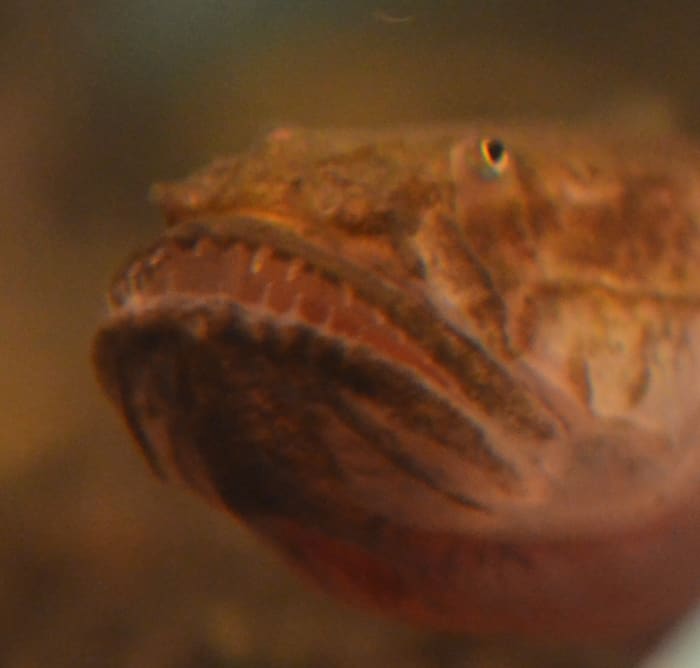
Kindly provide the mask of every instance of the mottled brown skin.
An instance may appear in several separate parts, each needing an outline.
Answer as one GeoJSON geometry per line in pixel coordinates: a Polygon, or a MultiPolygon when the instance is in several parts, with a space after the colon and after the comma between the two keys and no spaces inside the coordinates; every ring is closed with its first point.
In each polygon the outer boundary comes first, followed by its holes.
{"type": "Polygon", "coordinates": [[[275,131],[245,155],[219,161],[182,183],[155,187],[169,227],[152,248],[136,256],[116,278],[111,293],[112,313],[95,340],[95,363],[104,388],[122,413],[154,469],[165,478],[179,479],[237,515],[328,590],[396,616],[440,628],[579,639],[640,637],[666,626],[696,600],[700,591],[700,319],[700,151],[682,140],[636,140],[543,127],[468,126],[376,132],[275,131]]]}

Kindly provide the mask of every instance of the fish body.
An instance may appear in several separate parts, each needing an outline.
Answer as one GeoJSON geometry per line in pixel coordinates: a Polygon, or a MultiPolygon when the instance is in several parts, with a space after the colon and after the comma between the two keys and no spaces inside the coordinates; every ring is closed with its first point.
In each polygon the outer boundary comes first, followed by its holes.
{"type": "Polygon", "coordinates": [[[684,612],[700,593],[700,150],[684,139],[639,139],[546,126],[513,127],[488,124],[376,131],[316,131],[282,127],[240,156],[219,160],[186,180],[153,189],[168,226],[152,247],[134,256],[115,279],[110,294],[111,313],[95,339],[94,358],[101,384],[122,414],[154,470],[165,479],[179,480],[236,515],[326,590],[391,615],[438,628],[569,638],[624,638],[654,633],[684,612]]]}

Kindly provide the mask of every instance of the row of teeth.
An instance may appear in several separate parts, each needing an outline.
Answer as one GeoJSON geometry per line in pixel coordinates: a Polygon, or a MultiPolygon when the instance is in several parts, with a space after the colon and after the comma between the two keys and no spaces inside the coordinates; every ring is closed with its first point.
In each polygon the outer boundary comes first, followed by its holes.
{"type": "MultiPolygon", "coordinates": [[[[117,307],[123,305],[125,295],[129,299],[138,298],[142,291],[148,275],[159,268],[166,260],[170,259],[172,249],[166,246],[160,246],[147,256],[131,266],[121,280],[115,286],[113,300],[117,307]]],[[[294,257],[287,262],[285,277],[286,283],[292,283],[307,272],[318,272],[311,264],[299,257],[294,257]]],[[[260,274],[269,260],[274,256],[274,250],[268,246],[259,246],[253,253],[249,262],[248,273],[255,275],[260,274]]],[[[285,313],[274,312],[277,318],[304,321],[300,311],[303,293],[299,292],[295,296],[290,309],[285,313]]],[[[339,286],[343,308],[351,308],[357,303],[357,296],[353,288],[346,282],[342,282],[339,286]]],[[[213,241],[205,238],[192,247],[190,252],[197,257],[204,257],[216,247],[213,241]]],[[[374,325],[383,326],[387,325],[387,318],[377,307],[370,307],[374,325]]],[[[247,246],[242,242],[238,242],[227,251],[234,257],[240,258],[246,255],[247,246]]],[[[273,288],[273,281],[266,284],[261,300],[256,307],[263,309],[268,306],[269,298],[273,288]]],[[[336,308],[331,304],[325,322],[314,325],[323,330],[330,330],[336,308]]],[[[401,329],[392,327],[394,334],[402,343],[408,339],[401,329]]]]}
{"type": "MultiPolygon", "coordinates": [[[[310,271],[315,271],[309,263],[299,257],[294,257],[289,261],[284,280],[289,283],[294,282],[304,273],[310,271]]],[[[273,250],[263,245],[255,251],[250,261],[249,272],[256,275],[261,272],[267,260],[273,256],[273,250]]],[[[355,291],[347,282],[341,282],[340,291],[342,299],[342,305],[347,308],[351,308],[355,305],[357,298],[355,291]]],[[[292,317],[297,316],[301,321],[301,302],[304,294],[300,292],[295,295],[291,308],[282,317],[286,315],[292,317]]],[[[331,304],[325,321],[316,326],[321,330],[330,331],[335,314],[336,308],[331,304]]],[[[386,324],[386,318],[377,307],[371,307],[371,311],[374,322],[378,327],[386,324]]],[[[263,309],[268,306],[270,294],[273,288],[273,282],[268,282],[264,290],[260,305],[263,309]]],[[[394,328],[395,333],[403,343],[407,339],[401,329],[394,328]]]]}
{"type": "MultiPolygon", "coordinates": [[[[294,291],[294,283],[304,278],[321,287],[329,282],[315,266],[301,258],[285,259],[285,266],[271,271],[272,278],[246,298],[245,294],[246,276],[255,276],[264,272],[266,265],[276,257],[274,249],[263,245],[253,250],[243,242],[237,242],[225,249],[225,262],[237,269],[234,287],[223,285],[221,295],[225,298],[233,298],[245,307],[251,334],[262,339],[268,335],[268,326],[273,323],[280,333],[292,334],[298,325],[310,326],[327,337],[335,339],[350,347],[364,347],[390,358],[440,386],[459,392],[451,375],[440,367],[424,350],[377,308],[358,295],[350,284],[343,282],[332,287],[337,293],[334,299],[319,303],[326,308],[313,316],[313,302],[306,302],[303,283],[294,291]],[[288,298],[275,306],[271,300],[284,284],[289,286],[288,298]],[[246,262],[246,271],[240,271],[246,262]]],[[[222,249],[209,239],[204,239],[192,248],[184,251],[175,246],[161,246],[146,257],[134,263],[114,289],[113,300],[117,309],[138,310],[167,295],[170,290],[187,294],[187,287],[169,285],[166,265],[180,254],[185,263],[194,256],[206,263],[208,255],[222,257],[222,249]]],[[[206,336],[208,329],[208,319],[202,316],[196,325],[197,335],[206,336]]],[[[209,290],[198,294],[215,297],[209,290]]],[[[316,299],[323,299],[323,292],[316,299]]]]}

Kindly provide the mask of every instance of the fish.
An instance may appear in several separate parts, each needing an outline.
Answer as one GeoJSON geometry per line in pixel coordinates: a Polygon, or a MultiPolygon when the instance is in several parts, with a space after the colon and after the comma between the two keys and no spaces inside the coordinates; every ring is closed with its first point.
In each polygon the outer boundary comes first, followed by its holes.
{"type": "Polygon", "coordinates": [[[94,337],[93,358],[97,376],[157,476],[184,485],[246,525],[308,580],[353,605],[424,627],[463,632],[579,641],[645,637],[667,627],[692,607],[700,592],[700,150],[687,137],[652,137],[556,124],[476,123],[349,130],[279,127],[236,156],[222,158],[181,181],[155,185],[152,194],[167,223],[159,240],[131,257],[115,277],[109,293],[109,312],[94,337]]]}

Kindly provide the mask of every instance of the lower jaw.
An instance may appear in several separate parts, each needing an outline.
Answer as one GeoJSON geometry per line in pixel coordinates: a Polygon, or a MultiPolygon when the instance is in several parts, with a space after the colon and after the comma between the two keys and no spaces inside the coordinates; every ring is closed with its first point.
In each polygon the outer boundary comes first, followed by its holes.
{"type": "MultiPolygon", "coordinates": [[[[202,313],[190,313],[184,326],[182,309],[175,309],[170,320],[156,309],[149,325],[147,312],[122,316],[104,331],[95,348],[106,388],[119,405],[148,456],[158,466],[165,464],[216,504],[225,506],[284,552],[296,568],[330,592],[352,602],[421,625],[460,632],[513,634],[546,639],[606,641],[632,639],[655,633],[685,611],[700,594],[695,555],[700,554],[700,537],[695,516],[685,508],[642,529],[595,538],[583,534],[565,539],[490,538],[454,530],[431,529],[429,512],[413,524],[410,515],[426,511],[418,494],[405,500],[403,516],[368,511],[354,492],[326,494],[344,483],[331,453],[318,446],[312,410],[335,386],[304,378],[299,366],[279,369],[296,345],[328,381],[338,369],[341,377],[364,383],[356,365],[350,374],[343,353],[321,337],[298,338],[280,348],[279,340],[263,347],[246,327],[237,331],[229,314],[216,323],[210,303],[202,313]],[[223,334],[236,354],[232,357],[216,343],[223,334]],[[282,378],[297,384],[286,391],[282,378]]],[[[426,490],[426,480],[418,480],[415,490],[426,490]]],[[[365,382],[381,382],[373,372],[365,382]]],[[[379,386],[377,396],[391,394],[379,386]]],[[[409,414],[418,406],[405,406],[409,414]]],[[[372,394],[371,384],[362,391],[372,394]]]]}
{"type": "MultiPolygon", "coordinates": [[[[564,542],[535,540],[528,544],[481,540],[465,535],[417,530],[387,523],[375,529],[370,545],[360,545],[287,520],[273,518],[261,522],[255,527],[282,550],[294,568],[324,590],[350,603],[418,626],[459,633],[514,636],[547,643],[603,645],[637,647],[659,636],[693,606],[700,594],[700,587],[687,554],[659,551],[657,541],[664,538],[652,533],[625,536],[627,560],[622,563],[619,544],[585,539],[564,542]]],[[[677,532],[664,526],[663,532],[677,532]]]]}

